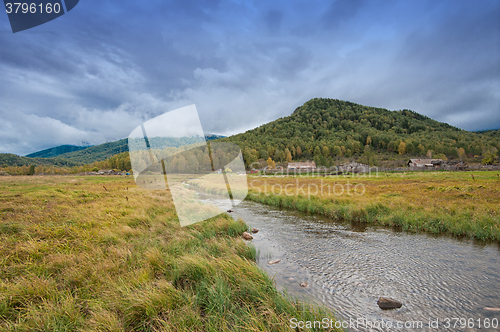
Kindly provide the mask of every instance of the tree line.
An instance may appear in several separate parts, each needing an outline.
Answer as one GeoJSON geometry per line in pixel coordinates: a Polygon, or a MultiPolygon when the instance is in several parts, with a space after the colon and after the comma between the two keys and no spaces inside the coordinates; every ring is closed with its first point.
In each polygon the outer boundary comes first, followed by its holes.
{"type": "Polygon", "coordinates": [[[463,151],[463,157],[488,156],[496,162],[500,145],[500,130],[478,133],[462,130],[445,123],[439,122],[410,110],[390,111],[385,109],[365,106],[345,101],[317,98],[309,101],[295,110],[292,115],[282,118],[241,134],[222,139],[226,141],[237,143],[243,151],[246,165],[250,165],[260,159],[282,162],[313,160],[320,166],[332,166],[337,157],[349,158],[355,156],[364,157],[371,163],[375,162],[375,155],[388,154],[414,156],[424,156],[431,155],[436,158],[460,157],[459,151],[463,151]]]}
{"type": "Polygon", "coordinates": [[[131,166],[129,152],[124,152],[113,156],[103,161],[97,161],[87,165],[69,166],[64,166],[36,164],[16,166],[18,165],[11,166],[4,164],[0,167],[0,171],[13,175],[28,175],[51,174],[77,174],[86,172],[97,171],[103,169],[113,169],[117,171],[121,171],[130,172],[132,168],[131,166]]]}

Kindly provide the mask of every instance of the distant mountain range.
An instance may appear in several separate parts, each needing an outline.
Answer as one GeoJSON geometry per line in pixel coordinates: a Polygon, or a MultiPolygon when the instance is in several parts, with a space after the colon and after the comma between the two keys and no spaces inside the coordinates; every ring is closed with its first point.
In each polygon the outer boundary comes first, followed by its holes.
{"type": "Polygon", "coordinates": [[[96,161],[100,161],[105,160],[115,155],[128,151],[127,139],[122,139],[117,141],[105,143],[70,152],[62,153],[57,156],[58,159],[64,159],[79,163],[80,164],[88,164],[92,163],[96,161]]]}
{"type": "Polygon", "coordinates": [[[60,146],[54,147],[26,155],[26,157],[33,158],[53,158],[61,155],[64,154],[89,148],[89,146],[84,146],[66,145],[62,145],[60,146]]]}
{"type": "MultiPolygon", "coordinates": [[[[391,111],[386,109],[366,106],[336,99],[314,98],[299,107],[290,115],[262,125],[246,132],[228,137],[213,135],[206,135],[206,140],[218,139],[238,144],[242,150],[246,165],[261,159],[271,158],[275,162],[314,160],[317,165],[329,166],[340,157],[349,158],[362,156],[368,164],[376,161],[378,156],[392,156],[391,158],[405,158],[409,156],[426,156],[431,150],[434,156],[458,157],[459,152],[477,160],[476,156],[489,152],[497,155],[500,148],[500,130],[492,130],[477,132],[470,132],[435,120],[410,110],[391,111]]],[[[105,160],[111,157],[128,151],[128,139],[88,147],[64,145],[33,153],[23,157],[10,154],[0,154],[0,165],[46,165],[67,166],[82,165],[105,160]]],[[[158,146],[168,146],[175,147],[191,144],[200,138],[192,137],[174,138],[154,138],[150,140],[151,147],[158,146]]]]}
{"type": "Polygon", "coordinates": [[[15,166],[34,165],[57,166],[62,166],[69,167],[82,165],[82,163],[72,161],[67,159],[51,158],[32,158],[20,156],[13,154],[2,153],[0,156],[0,166],[15,166]]]}
{"type": "MultiPolygon", "coordinates": [[[[85,146],[63,145],[43,150],[24,156],[18,156],[14,154],[0,154],[0,166],[5,166],[42,165],[66,166],[69,167],[90,164],[96,161],[103,161],[115,155],[128,151],[128,139],[122,139],[117,141],[105,143],[93,146],[85,146]]],[[[166,146],[171,146],[176,147],[190,143],[189,139],[158,139],[166,146]]],[[[204,137],[208,141],[223,138],[224,136],[208,134],[204,137]]]]}

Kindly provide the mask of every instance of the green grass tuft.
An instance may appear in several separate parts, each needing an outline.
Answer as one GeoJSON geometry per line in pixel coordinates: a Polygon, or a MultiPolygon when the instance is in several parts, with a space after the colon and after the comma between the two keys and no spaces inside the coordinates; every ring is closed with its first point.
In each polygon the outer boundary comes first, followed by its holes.
{"type": "Polygon", "coordinates": [[[316,320],[326,317],[334,318],[332,313],[290,299],[276,290],[272,280],[255,264],[256,248],[242,241],[241,234],[249,228],[244,222],[223,214],[206,221],[186,227],[180,227],[171,198],[167,191],[150,191],[135,187],[131,179],[114,177],[35,176],[0,178],[0,195],[3,201],[0,216],[0,331],[277,331],[289,331],[290,318],[316,320]]]}

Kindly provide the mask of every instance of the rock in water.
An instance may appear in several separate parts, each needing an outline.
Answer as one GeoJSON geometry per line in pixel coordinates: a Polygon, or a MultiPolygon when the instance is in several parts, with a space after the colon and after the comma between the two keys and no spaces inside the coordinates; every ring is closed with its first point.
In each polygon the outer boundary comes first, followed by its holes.
{"type": "Polygon", "coordinates": [[[300,282],[300,287],[306,287],[309,285],[307,283],[303,282],[301,284],[300,282]]]}
{"type": "Polygon", "coordinates": [[[259,230],[256,228],[252,228],[251,231],[253,233],[257,233],[259,230]]]}
{"type": "Polygon", "coordinates": [[[246,240],[252,240],[253,238],[253,236],[249,233],[248,232],[244,232],[242,235],[242,237],[246,240]]]}
{"type": "Polygon", "coordinates": [[[273,260],[268,262],[269,265],[279,264],[278,263],[282,261],[279,259],[277,260],[273,260]]]}
{"type": "Polygon", "coordinates": [[[402,303],[396,300],[389,298],[384,297],[380,297],[377,303],[380,308],[384,310],[399,308],[402,306],[402,303]]]}

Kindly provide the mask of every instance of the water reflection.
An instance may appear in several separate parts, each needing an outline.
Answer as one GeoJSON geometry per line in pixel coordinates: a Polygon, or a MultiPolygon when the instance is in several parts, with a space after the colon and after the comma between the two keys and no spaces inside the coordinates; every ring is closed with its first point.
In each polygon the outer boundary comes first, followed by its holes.
{"type": "MultiPolygon", "coordinates": [[[[235,210],[234,217],[241,217],[248,225],[260,229],[253,241],[260,253],[258,263],[270,276],[275,278],[278,288],[285,289],[292,295],[319,302],[332,308],[344,320],[363,318],[373,322],[423,321],[423,328],[380,329],[384,331],[443,331],[472,331],[476,328],[460,328],[446,329],[443,324],[436,328],[429,327],[429,319],[439,319],[442,324],[445,318],[473,318],[477,323],[477,319],[500,318],[499,312],[485,311],[484,307],[500,307],[500,247],[496,244],[479,243],[465,239],[459,240],[444,236],[431,236],[424,234],[412,234],[381,227],[372,227],[359,223],[339,223],[320,217],[282,210],[246,201],[235,210]],[[392,297],[405,303],[402,308],[383,312],[376,303],[380,296],[392,297]],[[281,259],[281,263],[271,266],[266,263],[272,259],[281,259]],[[304,289],[298,285],[304,281],[310,285],[304,289]]],[[[378,330],[360,328],[351,330],[378,330]]]]}

